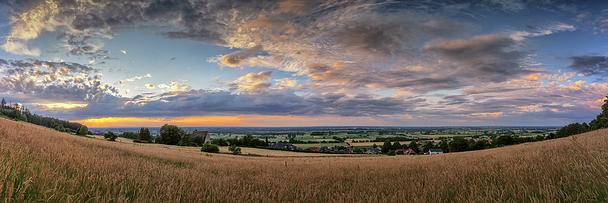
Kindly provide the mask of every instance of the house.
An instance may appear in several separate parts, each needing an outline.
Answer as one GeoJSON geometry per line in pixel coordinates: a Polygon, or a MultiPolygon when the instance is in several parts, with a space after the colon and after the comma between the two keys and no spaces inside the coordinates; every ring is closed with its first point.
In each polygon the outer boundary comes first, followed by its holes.
{"type": "Polygon", "coordinates": [[[15,103],[13,108],[16,110],[21,110],[21,109],[23,105],[19,103],[15,103]]]}
{"type": "Polygon", "coordinates": [[[395,149],[395,154],[398,155],[404,155],[405,149],[397,149],[396,151],[395,149]]]}
{"type": "Polygon", "coordinates": [[[369,148],[365,150],[365,153],[368,154],[379,154],[381,153],[381,149],[378,147],[374,148],[369,148]]]}
{"type": "Polygon", "coordinates": [[[429,149],[428,154],[428,155],[432,155],[443,154],[443,150],[439,148],[431,148],[433,149],[429,149]]]}
{"type": "Polygon", "coordinates": [[[416,151],[410,148],[409,148],[404,151],[404,155],[416,155],[417,153],[416,151]]]}
{"type": "Polygon", "coordinates": [[[192,132],[192,136],[195,137],[199,137],[199,136],[203,138],[205,144],[210,143],[211,140],[208,131],[198,131],[196,130],[192,132]]]}
{"type": "Polygon", "coordinates": [[[404,147],[403,149],[399,149],[395,150],[395,154],[398,155],[413,155],[418,154],[413,149],[409,148],[405,149],[404,147]]]}
{"type": "Polygon", "coordinates": [[[282,142],[278,142],[273,144],[272,143],[271,148],[278,149],[294,150],[298,148],[294,145],[290,143],[282,142]]]}

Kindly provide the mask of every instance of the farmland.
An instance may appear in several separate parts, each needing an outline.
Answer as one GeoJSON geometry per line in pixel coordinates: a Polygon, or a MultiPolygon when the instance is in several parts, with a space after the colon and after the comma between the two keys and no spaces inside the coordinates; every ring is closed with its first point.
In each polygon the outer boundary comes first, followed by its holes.
{"type": "MultiPolygon", "coordinates": [[[[489,145],[495,139],[502,136],[514,137],[514,139],[525,138],[532,140],[539,140],[546,139],[550,134],[555,133],[557,128],[553,127],[424,127],[420,128],[416,127],[292,127],[274,128],[262,127],[258,128],[202,127],[185,127],[185,132],[192,132],[196,130],[209,132],[211,143],[223,146],[229,145],[237,139],[247,138],[260,140],[257,146],[247,146],[268,149],[284,149],[301,152],[316,152],[346,154],[380,153],[379,149],[384,146],[387,141],[393,144],[400,143],[396,148],[411,148],[420,154],[426,153],[422,146],[429,142],[433,143],[432,148],[442,148],[445,153],[448,149],[448,145],[440,146],[441,142],[447,143],[456,138],[463,138],[470,142],[483,142],[483,145],[489,145]],[[275,147],[276,143],[283,144],[275,147]]],[[[129,133],[138,133],[138,128],[128,128],[106,129],[102,128],[92,130],[99,134],[110,131],[120,134],[129,133]]],[[[158,128],[151,128],[152,135],[158,136],[158,128]]],[[[489,148],[491,146],[484,146],[477,149],[489,148]]]]}
{"type": "Polygon", "coordinates": [[[186,147],[140,144],[124,142],[112,142],[61,133],[42,127],[0,119],[0,197],[3,201],[100,202],[114,201],[157,202],[200,202],[215,201],[238,202],[300,201],[307,202],[343,201],[354,202],[370,202],[421,201],[426,202],[551,201],[608,201],[608,155],[608,130],[601,130],[571,137],[472,152],[452,153],[434,156],[313,157],[282,157],[236,156],[225,154],[208,154],[186,147]]]}

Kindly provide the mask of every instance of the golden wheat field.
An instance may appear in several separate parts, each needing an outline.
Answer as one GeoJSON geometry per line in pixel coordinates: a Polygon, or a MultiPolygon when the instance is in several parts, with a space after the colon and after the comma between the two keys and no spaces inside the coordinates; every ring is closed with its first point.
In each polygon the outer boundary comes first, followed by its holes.
{"type": "Polygon", "coordinates": [[[600,202],[608,200],[608,131],[598,131],[567,138],[480,151],[429,156],[365,157],[258,157],[217,154],[206,154],[189,149],[114,142],[59,133],[42,127],[0,119],[0,201],[9,202],[36,201],[61,202],[502,202],[575,201],[586,202],[591,201],[600,202]]]}

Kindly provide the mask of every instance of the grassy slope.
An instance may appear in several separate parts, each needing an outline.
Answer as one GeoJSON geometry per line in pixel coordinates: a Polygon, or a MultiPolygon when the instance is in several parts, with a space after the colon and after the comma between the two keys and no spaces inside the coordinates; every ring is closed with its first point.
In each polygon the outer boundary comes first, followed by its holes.
{"type": "Polygon", "coordinates": [[[56,202],[75,201],[119,201],[155,202],[164,201],[230,201],[301,201],[305,202],[344,201],[380,201],[384,202],[405,201],[445,201],[474,202],[503,201],[608,201],[608,130],[597,131],[573,137],[488,150],[432,156],[360,157],[273,158],[220,155],[211,155],[178,148],[117,143],[63,134],[41,127],[0,119],[0,201],[34,201],[39,200],[56,202]]]}

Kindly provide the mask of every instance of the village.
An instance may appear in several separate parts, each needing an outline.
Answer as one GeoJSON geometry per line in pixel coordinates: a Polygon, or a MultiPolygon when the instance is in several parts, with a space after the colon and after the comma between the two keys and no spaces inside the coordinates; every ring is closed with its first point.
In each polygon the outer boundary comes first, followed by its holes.
{"type": "MultiPolygon", "coordinates": [[[[406,128],[381,127],[369,128],[362,127],[352,128],[332,128],[328,127],[322,128],[308,127],[310,128],[287,129],[275,128],[253,129],[231,128],[183,128],[185,140],[189,141],[176,145],[199,146],[209,144],[221,147],[243,147],[296,152],[328,154],[408,155],[433,155],[451,152],[478,150],[547,139],[553,136],[558,128],[546,127],[450,127],[406,128]]],[[[129,131],[133,129],[94,129],[101,131],[115,131],[118,136],[132,139],[138,142],[136,133],[129,131]]],[[[158,143],[158,129],[151,128],[151,142],[158,143]]]]}

